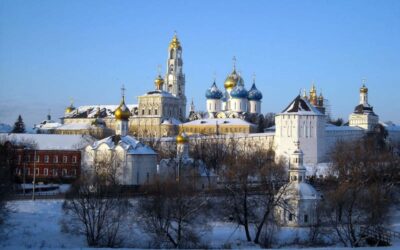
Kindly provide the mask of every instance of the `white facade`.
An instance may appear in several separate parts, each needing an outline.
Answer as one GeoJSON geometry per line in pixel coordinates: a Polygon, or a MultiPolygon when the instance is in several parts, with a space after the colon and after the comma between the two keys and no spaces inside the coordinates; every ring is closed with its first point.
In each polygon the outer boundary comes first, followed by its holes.
{"type": "Polygon", "coordinates": [[[379,117],[374,113],[373,108],[368,102],[368,89],[364,84],[360,89],[360,98],[359,105],[356,106],[354,111],[349,117],[349,126],[356,127],[360,127],[368,131],[372,131],[379,122],[379,117]]]}
{"type": "Polygon", "coordinates": [[[287,159],[290,154],[292,149],[293,141],[299,141],[302,146],[302,149],[304,153],[304,162],[314,164],[323,161],[325,156],[325,116],[321,113],[306,100],[299,96],[298,95],[284,111],[276,115],[275,120],[275,143],[277,155],[287,159]]]}
{"type": "MultiPolygon", "coordinates": [[[[110,169],[111,172],[115,172],[115,177],[120,185],[141,185],[151,183],[155,178],[157,171],[157,154],[149,147],[141,143],[131,136],[117,136],[111,136],[96,142],[86,147],[83,153],[82,161],[83,171],[94,171],[96,166],[99,162],[105,162],[108,167],[116,169],[110,169]]],[[[101,171],[108,171],[107,168],[101,171]]]]}
{"type": "Polygon", "coordinates": [[[310,226],[317,223],[317,205],[321,198],[315,188],[306,182],[306,169],[303,165],[303,153],[299,146],[299,142],[297,141],[290,157],[289,172],[289,184],[282,186],[277,195],[278,205],[275,210],[275,216],[279,224],[283,226],[297,227],[310,226]]]}

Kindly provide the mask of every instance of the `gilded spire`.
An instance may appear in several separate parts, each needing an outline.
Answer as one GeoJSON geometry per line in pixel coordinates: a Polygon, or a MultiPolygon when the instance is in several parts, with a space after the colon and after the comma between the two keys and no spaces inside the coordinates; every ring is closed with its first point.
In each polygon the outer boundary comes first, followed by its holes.
{"type": "Polygon", "coordinates": [[[362,81],[362,87],[360,89],[360,93],[368,93],[368,89],[365,84],[366,84],[366,78],[363,78],[362,81]]]}
{"type": "Polygon", "coordinates": [[[175,30],[173,38],[169,45],[169,49],[181,49],[181,45],[179,39],[178,39],[176,31],[175,30]]]}
{"type": "Polygon", "coordinates": [[[116,110],[114,112],[115,118],[118,120],[128,120],[131,114],[128,107],[126,106],[125,101],[125,89],[124,85],[122,85],[121,90],[122,99],[120,104],[116,110]]]}

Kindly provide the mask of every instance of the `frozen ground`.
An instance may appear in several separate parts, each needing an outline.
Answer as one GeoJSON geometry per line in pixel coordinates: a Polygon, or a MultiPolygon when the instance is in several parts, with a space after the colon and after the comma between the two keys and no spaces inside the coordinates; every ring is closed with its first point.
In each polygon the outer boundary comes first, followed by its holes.
{"type": "MultiPolygon", "coordinates": [[[[8,223],[12,225],[4,238],[0,240],[0,249],[81,249],[86,247],[86,243],[83,236],[73,235],[61,232],[60,221],[63,215],[62,208],[62,200],[37,200],[35,201],[27,200],[21,201],[13,201],[9,203],[10,207],[13,211],[9,216],[8,223]]],[[[212,225],[212,230],[202,236],[209,246],[213,248],[227,247],[244,249],[255,248],[260,248],[253,244],[245,243],[243,228],[238,228],[235,224],[214,222],[212,225]]],[[[149,238],[145,235],[136,229],[134,224],[125,230],[129,240],[125,242],[128,247],[147,248],[150,246],[149,238]]],[[[295,229],[281,228],[277,236],[280,242],[288,242],[296,237],[302,238],[308,233],[303,229],[295,229]]],[[[400,211],[398,210],[393,220],[393,229],[399,232],[400,226],[400,211]]],[[[400,249],[400,242],[396,242],[395,246],[387,248],[374,248],[377,249],[400,249]]],[[[326,250],[329,248],[314,248],[315,250],[320,249],[326,250]]],[[[357,248],[360,249],[375,249],[373,248],[357,248]]],[[[286,249],[296,249],[290,247],[286,249]]],[[[344,248],[334,248],[338,250],[344,248]]]]}

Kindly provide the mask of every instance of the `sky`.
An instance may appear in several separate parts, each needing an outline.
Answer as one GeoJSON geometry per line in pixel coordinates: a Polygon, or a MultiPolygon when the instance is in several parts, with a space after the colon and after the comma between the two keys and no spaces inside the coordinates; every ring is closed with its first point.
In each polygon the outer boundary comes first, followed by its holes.
{"type": "Polygon", "coordinates": [[[43,1],[0,0],[0,123],[13,124],[20,113],[28,127],[44,119],[50,110],[53,119],[61,118],[72,97],[76,106],[94,104],[119,104],[122,83],[126,88],[126,99],[128,103],[137,103],[137,97],[155,88],[153,82],[160,64],[164,75],[168,45],[176,30],[183,48],[184,72],[186,76],[186,95],[189,103],[193,99],[197,110],[205,110],[205,90],[211,86],[215,73],[217,85],[221,88],[226,77],[232,70],[232,57],[237,57],[237,67],[244,79],[246,87],[251,88],[252,74],[256,74],[256,85],[263,93],[262,112],[280,112],[305,88],[309,90],[313,81],[328,101],[333,118],[341,117],[346,120],[359,101],[359,88],[364,77],[369,91],[369,101],[381,120],[400,123],[400,0],[346,1],[284,1],[237,1],[233,0],[193,1],[170,0],[166,1],[102,1],[98,0],[68,1],[59,0],[43,1]]]}

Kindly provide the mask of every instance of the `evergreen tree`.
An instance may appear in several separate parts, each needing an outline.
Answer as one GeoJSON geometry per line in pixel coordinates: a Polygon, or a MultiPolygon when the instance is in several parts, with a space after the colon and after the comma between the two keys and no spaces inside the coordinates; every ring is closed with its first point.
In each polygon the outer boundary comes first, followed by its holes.
{"type": "Polygon", "coordinates": [[[14,125],[12,132],[15,133],[24,133],[26,132],[25,127],[25,125],[21,116],[22,115],[19,115],[17,120],[14,125]]]}

